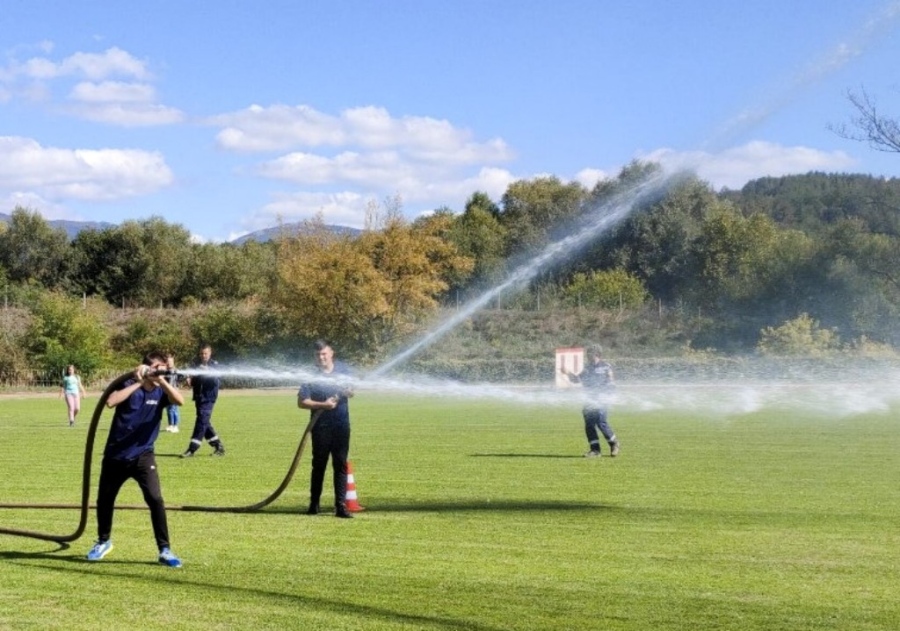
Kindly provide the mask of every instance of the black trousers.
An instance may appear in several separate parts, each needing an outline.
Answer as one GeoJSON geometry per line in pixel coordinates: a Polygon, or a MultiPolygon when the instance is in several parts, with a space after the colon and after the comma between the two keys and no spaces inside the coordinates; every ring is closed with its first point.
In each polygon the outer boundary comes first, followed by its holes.
{"type": "Polygon", "coordinates": [[[346,466],[348,457],[350,438],[350,424],[327,424],[316,424],[312,429],[312,467],[310,489],[310,503],[318,505],[321,497],[329,456],[332,462],[335,506],[340,507],[345,504],[347,480],[346,466]]]}
{"type": "Polygon", "coordinates": [[[217,440],[218,436],[211,422],[211,418],[215,403],[213,402],[195,403],[196,413],[196,418],[191,439],[190,451],[196,451],[202,444],[203,440],[212,441],[217,440]]]}
{"type": "Polygon", "coordinates": [[[170,545],[165,506],[161,491],[154,451],[147,451],[134,460],[103,459],[100,476],[97,504],[98,539],[102,541],[108,540],[111,535],[115,502],[117,496],[125,481],[132,478],[137,482],[143,494],[144,499],[150,510],[151,521],[157,545],[160,550],[170,545]]]}
{"type": "Polygon", "coordinates": [[[605,439],[610,444],[614,443],[616,438],[615,433],[608,422],[608,412],[606,407],[586,406],[583,410],[583,416],[585,424],[585,430],[586,436],[591,447],[599,446],[598,428],[605,439]]]}

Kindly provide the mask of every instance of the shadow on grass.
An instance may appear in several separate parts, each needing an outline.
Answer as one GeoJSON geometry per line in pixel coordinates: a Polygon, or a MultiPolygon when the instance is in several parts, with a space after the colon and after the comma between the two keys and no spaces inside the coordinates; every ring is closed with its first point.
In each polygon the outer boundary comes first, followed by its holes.
{"type": "Polygon", "coordinates": [[[613,507],[581,502],[543,501],[483,500],[462,501],[450,502],[380,503],[376,506],[367,507],[365,512],[480,512],[518,512],[551,511],[586,511],[607,510],[613,507]]]}
{"type": "MultiPolygon", "coordinates": [[[[581,511],[614,510],[618,507],[600,504],[581,502],[506,500],[485,500],[429,502],[412,502],[394,501],[380,502],[376,505],[364,506],[364,510],[356,513],[357,517],[370,513],[448,512],[530,512],[553,511],[581,511]]],[[[268,506],[257,514],[264,515],[293,515],[305,519],[321,519],[334,518],[333,507],[322,505],[320,514],[313,516],[306,515],[306,505],[301,506],[268,506]]]]}
{"type": "Polygon", "coordinates": [[[535,458],[558,459],[584,459],[583,455],[555,454],[539,454],[517,453],[472,453],[470,457],[485,457],[508,458],[535,458]]]}
{"type": "MultiPolygon", "coordinates": [[[[68,544],[64,547],[53,551],[37,552],[8,551],[4,552],[0,552],[0,560],[8,561],[38,559],[59,561],[63,562],[95,566],[102,562],[88,561],[86,558],[88,548],[85,548],[84,552],[60,554],[64,549],[69,549],[68,544]]],[[[158,560],[154,559],[145,561],[127,561],[112,559],[104,559],[101,564],[106,565],[129,566],[159,565],[158,560]]]]}
{"type": "MultiPolygon", "coordinates": [[[[219,593],[223,602],[233,600],[236,594],[243,594],[249,597],[261,597],[291,605],[309,608],[342,616],[353,615],[400,625],[410,625],[423,629],[437,629],[475,631],[502,631],[501,627],[479,624],[469,620],[460,620],[434,615],[414,614],[391,610],[386,608],[358,604],[342,600],[283,593],[260,588],[226,585],[186,579],[191,566],[187,565],[185,569],[160,568],[161,575],[156,574],[108,573],[109,578],[115,580],[125,578],[146,583],[149,589],[157,589],[162,582],[184,588],[195,588],[203,590],[204,598],[210,598],[210,594],[219,593]]],[[[68,562],[76,561],[83,567],[27,563],[30,568],[90,576],[95,580],[101,573],[96,570],[116,564],[107,560],[91,563],[82,558],[54,556],[46,552],[9,557],[10,553],[0,553],[0,559],[22,560],[37,558],[68,562]]],[[[120,568],[126,565],[144,565],[143,561],[119,563],[120,568]]]]}
{"type": "Polygon", "coordinates": [[[59,553],[71,549],[70,543],[58,543],[56,549],[46,551],[34,552],[10,551],[4,552],[0,552],[0,559],[6,560],[25,559],[39,558],[67,560],[74,560],[74,558],[59,556],[59,553]]]}

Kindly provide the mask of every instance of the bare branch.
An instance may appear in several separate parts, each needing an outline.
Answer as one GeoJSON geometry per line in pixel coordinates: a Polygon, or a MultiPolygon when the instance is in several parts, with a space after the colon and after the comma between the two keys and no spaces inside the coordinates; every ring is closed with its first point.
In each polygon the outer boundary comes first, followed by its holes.
{"type": "Polygon", "coordinates": [[[879,112],[875,100],[862,88],[859,94],[852,92],[847,92],[847,97],[850,102],[857,110],[858,116],[852,118],[850,127],[844,124],[827,126],[831,131],[844,138],[856,141],[865,142],[872,148],[879,151],[900,153],[900,124],[897,119],[893,119],[885,116],[879,112]]]}

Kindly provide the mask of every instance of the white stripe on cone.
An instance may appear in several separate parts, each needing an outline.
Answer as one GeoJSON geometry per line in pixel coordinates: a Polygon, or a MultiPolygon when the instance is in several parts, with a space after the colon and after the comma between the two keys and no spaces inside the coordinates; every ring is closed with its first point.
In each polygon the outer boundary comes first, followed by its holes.
{"type": "Polygon", "coordinates": [[[358,503],[355,481],[352,470],[352,465],[349,460],[346,467],[347,479],[347,484],[345,500],[347,510],[354,512],[358,512],[365,509],[358,503]]]}

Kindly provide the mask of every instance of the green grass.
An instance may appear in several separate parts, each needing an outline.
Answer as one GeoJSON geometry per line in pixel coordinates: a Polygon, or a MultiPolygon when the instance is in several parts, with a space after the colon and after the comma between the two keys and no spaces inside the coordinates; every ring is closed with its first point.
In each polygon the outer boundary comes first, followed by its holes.
{"type": "MultiPolygon", "coordinates": [[[[146,510],[119,510],[115,516],[113,552],[99,564],[82,560],[96,533],[93,511],[86,535],[69,547],[0,534],[0,629],[386,629],[489,630],[512,629],[749,630],[892,630],[900,628],[900,499],[897,410],[840,419],[767,410],[756,414],[714,418],[683,416],[674,410],[639,414],[613,410],[612,421],[623,443],[620,458],[581,459],[585,447],[578,407],[513,406],[495,402],[389,397],[363,393],[352,401],[353,433],[351,454],[360,501],[368,509],[353,520],[306,516],[309,457],[283,497],[260,514],[169,512],[173,548],[185,561],[181,571],[159,566],[146,510]]],[[[308,416],[295,408],[294,392],[278,391],[258,395],[226,392],[213,418],[229,450],[226,457],[175,458],[187,445],[187,434],[162,434],[157,444],[164,495],[170,505],[245,505],[262,499],[281,482],[308,416]]],[[[73,431],[65,426],[65,405],[55,397],[0,398],[0,502],[79,503],[85,433],[95,396],[73,431]]],[[[78,525],[76,510],[0,509],[0,527],[68,534],[78,525]]],[[[135,483],[125,485],[119,504],[142,504],[135,483]]],[[[106,413],[97,442],[100,451],[110,413],[106,413]]],[[[193,410],[186,408],[185,431],[193,424],[193,410]]]]}

